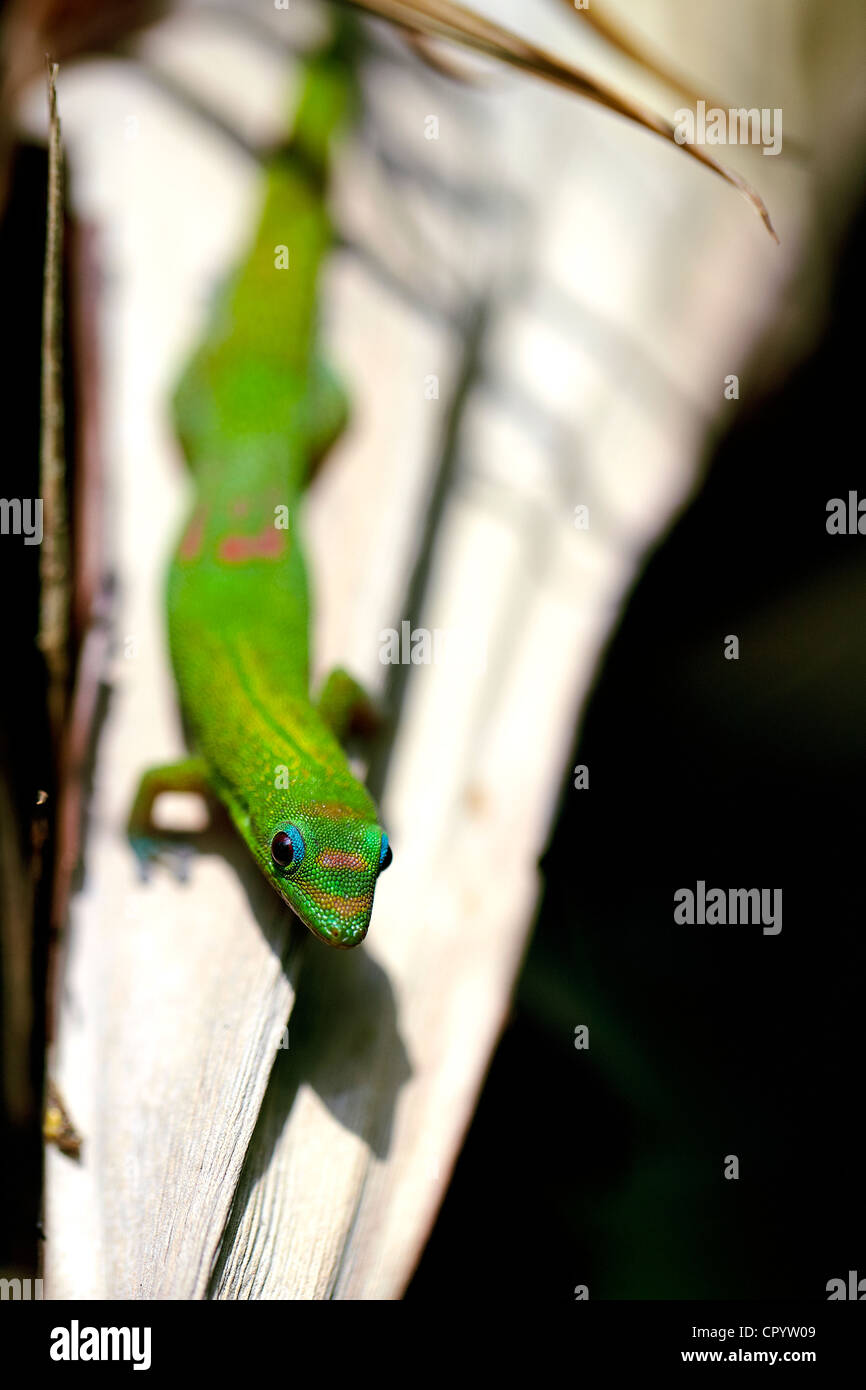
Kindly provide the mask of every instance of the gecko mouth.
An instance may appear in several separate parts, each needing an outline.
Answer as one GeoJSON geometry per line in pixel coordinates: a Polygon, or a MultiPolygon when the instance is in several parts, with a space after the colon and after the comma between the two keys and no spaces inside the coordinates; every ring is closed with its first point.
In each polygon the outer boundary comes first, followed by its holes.
{"type": "Polygon", "coordinates": [[[344,895],[321,889],[300,889],[296,884],[293,888],[294,900],[284,891],[283,897],[295,914],[312,933],[329,944],[341,948],[349,948],[360,943],[366,935],[372,913],[373,893],[344,895]]]}

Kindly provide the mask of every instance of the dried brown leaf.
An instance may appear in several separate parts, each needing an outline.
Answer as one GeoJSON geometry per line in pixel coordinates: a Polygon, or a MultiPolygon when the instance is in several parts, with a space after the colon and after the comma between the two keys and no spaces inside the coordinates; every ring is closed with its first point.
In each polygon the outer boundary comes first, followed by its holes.
{"type": "Polygon", "coordinates": [[[709,155],[702,147],[689,142],[678,143],[673,124],[648,108],[621,95],[578,68],[497,24],[449,0],[347,0],[353,5],[403,28],[457,43],[560,86],[616,113],[669,141],[714,172],[742,194],[758,214],[772,237],[778,240],[763,200],[745,179],[709,155]]]}
{"type": "MultiPolygon", "coordinates": [[[[572,15],[582,20],[593,29],[605,42],[653,76],[676,91],[693,106],[703,99],[708,106],[729,107],[733,104],[707,90],[705,85],[700,92],[692,81],[663,55],[635,38],[630,30],[599,10],[595,3],[585,9],[575,9],[573,0],[561,0],[572,15]]],[[[801,159],[808,157],[808,151],[802,143],[786,135],[786,150],[801,159]]]]}

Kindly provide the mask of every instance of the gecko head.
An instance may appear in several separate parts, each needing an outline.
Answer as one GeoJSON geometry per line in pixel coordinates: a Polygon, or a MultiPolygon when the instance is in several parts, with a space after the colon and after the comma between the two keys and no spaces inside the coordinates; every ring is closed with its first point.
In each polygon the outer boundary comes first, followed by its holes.
{"type": "Polygon", "coordinates": [[[277,891],[312,932],[326,943],[346,950],[362,942],[369,926],[377,879],[393,858],[387,836],[375,822],[370,822],[343,807],[310,807],[271,823],[267,829],[266,872],[277,891]]]}

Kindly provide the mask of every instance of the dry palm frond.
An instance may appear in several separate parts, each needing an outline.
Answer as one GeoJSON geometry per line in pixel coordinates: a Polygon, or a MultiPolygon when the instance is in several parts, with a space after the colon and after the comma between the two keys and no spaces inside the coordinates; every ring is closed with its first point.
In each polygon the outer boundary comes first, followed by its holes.
{"type": "Polygon", "coordinates": [[[758,193],[738,174],[722,164],[693,142],[678,142],[673,124],[653,111],[617,93],[570,63],[551,54],[518,35],[449,0],[347,0],[353,5],[401,27],[424,35],[450,40],[560,86],[616,113],[671,142],[713,171],[741,193],[758,213],[770,234],[778,241],[766,207],[758,193]]]}
{"type": "MultiPolygon", "coordinates": [[[[592,27],[608,44],[685,97],[692,103],[707,97],[706,91],[699,93],[690,81],[661,55],[655,50],[650,49],[633,37],[630,31],[615,20],[600,13],[595,5],[585,9],[574,9],[573,0],[563,0],[570,13],[592,27]]],[[[727,105],[722,102],[718,103],[708,99],[708,104],[727,105]]]]}
{"type": "MultiPolygon", "coordinates": [[[[595,3],[585,9],[576,9],[572,0],[561,0],[572,15],[583,20],[609,45],[678,93],[693,105],[704,99],[707,106],[728,107],[732,104],[704,87],[700,92],[692,81],[664,56],[633,36],[629,29],[599,11],[595,3]]],[[[800,159],[808,155],[806,147],[786,134],[786,149],[800,159]]]]}
{"type": "Polygon", "coordinates": [[[470,83],[477,86],[479,82],[478,74],[470,71],[451,58],[450,52],[439,48],[436,41],[416,30],[406,29],[403,35],[408,48],[430,68],[441,75],[461,83],[470,83]]]}

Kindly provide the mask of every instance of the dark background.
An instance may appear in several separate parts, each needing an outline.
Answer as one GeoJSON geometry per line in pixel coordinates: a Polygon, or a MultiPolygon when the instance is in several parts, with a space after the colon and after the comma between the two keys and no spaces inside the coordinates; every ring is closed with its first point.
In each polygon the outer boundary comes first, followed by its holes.
{"type": "Polygon", "coordinates": [[[572,1299],[576,1284],[588,1284],[590,1299],[825,1298],[827,1280],[866,1270],[862,1158],[864,913],[863,792],[866,755],[866,536],[828,536],[826,502],[866,488],[861,422],[866,217],[861,212],[841,258],[826,332],[812,354],[770,398],[749,404],[745,370],[734,425],[712,451],[705,484],[646,566],[606,653],[569,766],[588,765],[590,789],[575,791],[569,774],[542,869],[546,890],[513,1008],[439,1219],[407,1296],[472,1301],[482,1287],[544,1300],[572,1299]],[[672,894],[700,879],[709,886],[783,888],[783,932],[764,937],[759,926],[676,926],[672,894]],[[590,1050],[576,1051],[572,1037],[578,1023],[590,1026],[590,1050]],[[740,660],[722,658],[727,634],[740,636],[740,660]],[[722,1177],[727,1154],[739,1156],[739,1180],[722,1177]]]}
{"type": "MultiPolygon", "coordinates": [[[[31,1270],[36,1249],[42,1167],[39,1101],[42,1091],[45,979],[49,877],[38,877],[39,856],[33,851],[39,823],[34,790],[46,790],[52,810],[55,793],[47,718],[44,662],[38,649],[40,545],[25,546],[22,537],[9,535],[0,543],[0,590],[3,618],[3,658],[0,667],[0,779],[2,786],[0,833],[0,913],[4,914],[3,931],[30,962],[32,977],[32,1031],[27,1056],[20,1055],[21,1039],[11,1036],[0,996],[6,1086],[0,1104],[0,1273],[31,1270]],[[24,905],[35,900],[35,935],[28,916],[16,914],[23,895],[24,905]]],[[[0,221],[0,297],[8,334],[3,366],[4,416],[0,497],[34,498],[41,495],[39,462],[42,311],[46,208],[47,157],[44,148],[17,146],[11,166],[7,202],[0,221]]],[[[49,839],[43,863],[50,870],[49,839]]],[[[0,955],[0,984],[5,959],[0,955]]]]}

